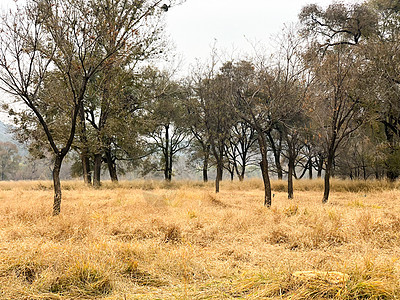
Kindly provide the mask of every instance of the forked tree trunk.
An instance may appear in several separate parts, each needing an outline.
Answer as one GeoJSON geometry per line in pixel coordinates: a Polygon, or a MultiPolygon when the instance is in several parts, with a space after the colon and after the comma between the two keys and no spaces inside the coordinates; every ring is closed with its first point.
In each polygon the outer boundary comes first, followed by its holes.
{"type": "Polygon", "coordinates": [[[263,180],[265,193],[264,194],[264,206],[271,207],[272,200],[271,187],[270,180],[268,172],[268,166],[267,147],[266,142],[264,137],[263,136],[263,132],[259,132],[258,137],[259,146],[261,155],[261,160],[260,164],[263,180]]]}
{"type": "Polygon", "coordinates": [[[60,173],[62,162],[64,157],[61,155],[56,155],[52,175],[53,175],[54,195],[53,212],[53,216],[56,216],[60,214],[61,204],[61,200],[62,196],[61,192],[60,173]]]}
{"type": "Polygon", "coordinates": [[[243,165],[240,171],[239,170],[237,163],[235,163],[234,166],[234,170],[235,170],[237,175],[240,182],[243,182],[244,180],[245,174],[245,170],[246,166],[244,162],[243,165]]]}
{"type": "Polygon", "coordinates": [[[238,178],[240,182],[243,182],[244,180],[244,174],[238,174],[238,178]]]}

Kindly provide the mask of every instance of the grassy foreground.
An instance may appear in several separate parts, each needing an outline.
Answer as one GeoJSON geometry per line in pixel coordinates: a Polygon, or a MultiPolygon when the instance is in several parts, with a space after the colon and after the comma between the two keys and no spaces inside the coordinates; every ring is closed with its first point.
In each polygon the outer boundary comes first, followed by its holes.
{"type": "Polygon", "coordinates": [[[400,297],[400,190],[398,185],[384,182],[364,182],[334,181],[330,202],[322,206],[322,181],[301,181],[295,183],[295,200],[287,200],[284,182],[273,182],[274,196],[272,209],[263,208],[263,193],[261,181],[249,180],[242,183],[222,182],[221,194],[215,195],[212,183],[188,182],[165,183],[144,181],[123,182],[118,185],[107,183],[97,190],[86,187],[81,182],[64,182],[61,216],[51,217],[52,191],[50,182],[26,182],[0,183],[0,299],[270,299],[395,299],[400,297]],[[337,271],[341,280],[331,280],[329,271],[337,271]]]}

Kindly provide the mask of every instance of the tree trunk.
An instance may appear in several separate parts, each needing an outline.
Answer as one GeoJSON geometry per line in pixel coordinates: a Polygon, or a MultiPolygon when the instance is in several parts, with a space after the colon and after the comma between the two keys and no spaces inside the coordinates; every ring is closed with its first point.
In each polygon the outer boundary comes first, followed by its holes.
{"type": "Polygon", "coordinates": [[[224,151],[224,147],[218,147],[220,148],[218,160],[217,164],[217,168],[219,169],[217,173],[218,175],[218,180],[221,181],[222,181],[223,177],[223,161],[224,151]]]}
{"type": "Polygon", "coordinates": [[[222,164],[219,160],[217,163],[217,171],[215,185],[216,183],[216,193],[219,193],[220,189],[220,183],[222,176],[222,171],[223,169],[222,164]]]}
{"type": "Polygon", "coordinates": [[[309,178],[310,180],[313,179],[313,171],[312,158],[310,157],[308,162],[308,166],[309,178]]]}
{"type": "Polygon", "coordinates": [[[62,162],[64,157],[61,155],[56,155],[52,175],[53,175],[54,195],[53,212],[53,216],[56,216],[60,214],[61,202],[62,195],[61,192],[60,173],[62,162]]]}
{"type": "Polygon", "coordinates": [[[169,168],[170,170],[169,161],[170,163],[169,156],[169,125],[165,125],[165,140],[164,159],[164,179],[167,181],[169,181],[169,168]]]}
{"type": "Polygon", "coordinates": [[[110,149],[107,149],[105,152],[107,163],[108,168],[110,177],[112,182],[118,182],[118,179],[116,165],[115,161],[112,157],[112,154],[110,149]]]}
{"type": "MultiPolygon", "coordinates": [[[[81,156],[82,166],[83,175],[84,183],[90,185],[91,183],[90,164],[89,156],[88,155],[86,150],[82,148],[81,156]]],[[[86,148],[85,146],[84,148],[86,148]]]]}
{"type": "Polygon", "coordinates": [[[94,161],[94,171],[93,182],[93,186],[97,188],[100,187],[101,183],[101,171],[102,157],[101,153],[97,153],[99,154],[95,154],[94,161]]]}
{"type": "Polygon", "coordinates": [[[328,201],[330,190],[330,180],[333,163],[334,152],[330,151],[329,150],[328,155],[327,162],[325,171],[324,186],[324,194],[322,202],[325,203],[329,202],[328,201]]]}
{"type": "Polygon", "coordinates": [[[172,140],[171,143],[170,147],[169,162],[168,177],[168,181],[171,181],[172,179],[172,173],[173,159],[173,155],[172,140]]]}
{"type": "Polygon", "coordinates": [[[240,182],[243,182],[244,180],[244,174],[238,174],[238,178],[240,182]]]}
{"type": "Polygon", "coordinates": [[[81,129],[80,136],[80,140],[82,144],[81,151],[81,155],[82,167],[84,183],[87,184],[91,184],[90,164],[89,155],[88,142],[86,133],[86,129],[85,116],[83,102],[81,101],[79,108],[79,114],[81,129]]]}
{"type": "MultiPolygon", "coordinates": [[[[270,142],[271,148],[274,156],[274,160],[278,178],[278,180],[282,180],[283,178],[283,169],[280,161],[281,151],[281,145],[279,144],[278,148],[276,147],[275,142],[270,132],[267,135],[270,142]]],[[[278,136],[280,137],[279,142],[280,144],[282,141],[282,133],[283,132],[279,131],[280,135],[278,136]]]]}
{"type": "Polygon", "coordinates": [[[259,147],[261,155],[261,160],[260,164],[263,180],[265,193],[264,194],[264,206],[271,207],[272,200],[271,187],[270,180],[268,172],[268,166],[267,147],[266,142],[262,131],[258,132],[258,139],[259,147]]]}
{"type": "MultiPolygon", "coordinates": [[[[293,199],[293,182],[294,164],[295,164],[293,155],[290,152],[289,156],[288,169],[288,199],[293,199]]],[[[288,151],[292,152],[290,150],[288,151]]]]}
{"type": "Polygon", "coordinates": [[[204,182],[208,182],[208,166],[209,156],[210,146],[208,145],[206,149],[206,151],[204,151],[203,169],[203,180],[204,182]]]}
{"type": "Polygon", "coordinates": [[[321,178],[322,176],[323,164],[324,160],[321,155],[318,155],[318,157],[316,157],[317,165],[317,178],[321,178]]]}

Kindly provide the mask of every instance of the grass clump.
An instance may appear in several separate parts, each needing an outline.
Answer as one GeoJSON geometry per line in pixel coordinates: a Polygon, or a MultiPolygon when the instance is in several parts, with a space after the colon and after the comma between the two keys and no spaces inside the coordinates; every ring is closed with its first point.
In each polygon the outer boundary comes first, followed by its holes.
{"type": "Polygon", "coordinates": [[[55,294],[64,295],[72,297],[84,297],[88,296],[92,297],[108,295],[113,291],[113,283],[109,276],[105,271],[90,263],[78,263],[70,268],[66,273],[53,279],[49,284],[48,291],[55,294]]]}

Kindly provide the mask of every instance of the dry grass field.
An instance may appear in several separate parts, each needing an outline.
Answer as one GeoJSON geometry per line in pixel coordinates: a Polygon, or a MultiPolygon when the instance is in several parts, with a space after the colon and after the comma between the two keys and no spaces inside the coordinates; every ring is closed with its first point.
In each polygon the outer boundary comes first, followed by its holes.
{"type": "Polygon", "coordinates": [[[50,182],[24,182],[0,183],[0,299],[237,299],[400,299],[400,190],[398,185],[384,182],[366,182],[334,181],[329,204],[322,205],[322,181],[300,181],[295,183],[295,200],[287,200],[284,183],[273,182],[274,196],[272,209],[262,207],[263,190],[261,181],[249,180],[242,183],[222,182],[221,194],[215,195],[212,183],[188,182],[123,182],[118,185],[107,183],[97,190],[86,187],[81,182],[64,182],[61,216],[51,217],[52,191],[50,182]]]}

